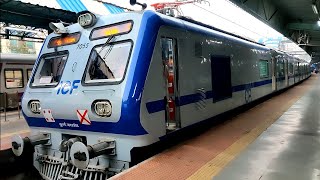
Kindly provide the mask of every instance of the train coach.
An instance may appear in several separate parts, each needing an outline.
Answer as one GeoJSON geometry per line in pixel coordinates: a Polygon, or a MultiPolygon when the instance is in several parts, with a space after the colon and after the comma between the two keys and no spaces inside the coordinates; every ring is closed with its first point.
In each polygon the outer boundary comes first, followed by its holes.
{"type": "Polygon", "coordinates": [[[37,58],[37,55],[23,54],[7,54],[1,53],[0,56],[0,94],[7,93],[7,99],[6,108],[16,108],[31,75],[32,69],[37,58]]]}
{"type": "Polygon", "coordinates": [[[80,13],[77,23],[65,27],[62,23],[50,25],[56,31],[47,37],[34,68],[22,101],[22,111],[32,131],[32,135],[25,138],[14,136],[12,143],[12,150],[19,157],[28,146],[34,148],[34,165],[44,179],[80,178],[87,179],[105,179],[128,168],[132,159],[131,150],[147,146],[162,140],[170,133],[176,133],[185,128],[204,121],[210,121],[212,117],[249,103],[279,90],[296,84],[309,76],[306,62],[282,52],[270,49],[262,45],[186,18],[176,18],[150,11],[143,11],[104,16],[98,16],[88,12],[80,13]]]}

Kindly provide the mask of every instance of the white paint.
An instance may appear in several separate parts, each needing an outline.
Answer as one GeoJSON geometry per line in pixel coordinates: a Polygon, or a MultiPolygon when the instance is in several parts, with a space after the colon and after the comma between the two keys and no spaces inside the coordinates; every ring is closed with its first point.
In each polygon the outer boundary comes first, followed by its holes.
{"type": "Polygon", "coordinates": [[[90,0],[81,0],[81,1],[88,10],[88,11],[101,15],[107,15],[111,14],[108,10],[101,2],[90,0]]]}

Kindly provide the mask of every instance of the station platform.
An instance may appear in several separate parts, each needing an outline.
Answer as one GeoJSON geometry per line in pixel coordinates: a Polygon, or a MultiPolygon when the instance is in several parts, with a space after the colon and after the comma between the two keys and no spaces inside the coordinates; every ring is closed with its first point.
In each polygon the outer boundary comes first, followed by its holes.
{"type": "Polygon", "coordinates": [[[11,149],[11,138],[12,136],[17,134],[23,137],[27,136],[30,132],[30,129],[27,123],[21,113],[16,110],[12,111],[10,111],[6,113],[6,118],[3,116],[5,116],[4,112],[0,113],[0,151],[2,150],[11,149]]]}
{"type": "Polygon", "coordinates": [[[320,79],[319,75],[313,74],[310,78],[305,81],[266,101],[222,123],[211,128],[199,136],[181,143],[163,152],[148,159],[125,171],[111,178],[112,179],[149,179],[187,179],[242,180],[260,180],[279,179],[284,180],[288,179],[293,180],[311,179],[320,180],[320,79]]]}

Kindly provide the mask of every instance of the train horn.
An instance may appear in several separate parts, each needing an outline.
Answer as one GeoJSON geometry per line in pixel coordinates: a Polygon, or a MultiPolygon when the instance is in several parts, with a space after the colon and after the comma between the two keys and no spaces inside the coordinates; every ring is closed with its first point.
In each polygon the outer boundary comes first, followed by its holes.
{"type": "Polygon", "coordinates": [[[17,135],[13,136],[12,139],[12,149],[13,153],[17,156],[21,156],[24,151],[29,148],[32,148],[37,145],[44,144],[48,144],[51,138],[50,139],[50,134],[41,134],[43,133],[35,135],[28,137],[22,138],[21,136],[17,135]]]}
{"type": "Polygon", "coordinates": [[[86,169],[89,164],[89,160],[93,158],[104,154],[107,155],[115,155],[115,141],[113,140],[111,141],[105,141],[92,145],[85,146],[82,142],[75,142],[71,147],[70,151],[71,161],[73,165],[80,169],[86,169]]]}

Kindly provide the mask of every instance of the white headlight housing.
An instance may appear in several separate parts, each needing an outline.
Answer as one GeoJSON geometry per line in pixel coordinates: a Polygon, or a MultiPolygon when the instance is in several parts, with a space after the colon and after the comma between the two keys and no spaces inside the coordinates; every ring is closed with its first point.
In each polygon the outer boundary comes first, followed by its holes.
{"type": "Polygon", "coordinates": [[[37,100],[33,100],[29,102],[29,107],[31,112],[35,114],[40,114],[41,110],[40,102],[37,100]]]}
{"type": "Polygon", "coordinates": [[[87,13],[79,15],[78,19],[78,23],[83,27],[89,27],[93,26],[96,22],[96,16],[94,14],[90,13],[87,13]]]}
{"type": "Polygon", "coordinates": [[[112,106],[110,102],[108,101],[98,101],[93,104],[94,106],[94,110],[97,115],[103,117],[107,117],[111,116],[112,112],[112,106]]]}

